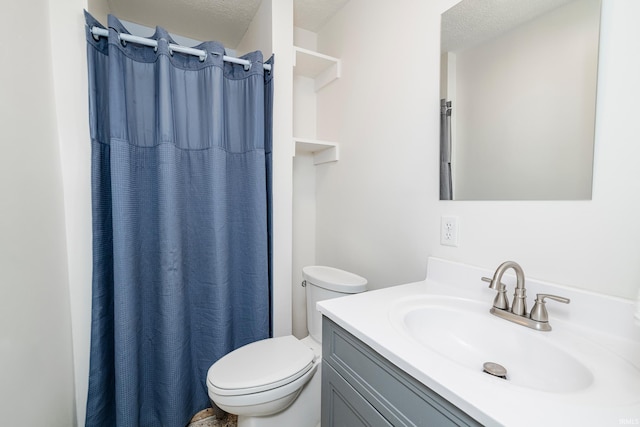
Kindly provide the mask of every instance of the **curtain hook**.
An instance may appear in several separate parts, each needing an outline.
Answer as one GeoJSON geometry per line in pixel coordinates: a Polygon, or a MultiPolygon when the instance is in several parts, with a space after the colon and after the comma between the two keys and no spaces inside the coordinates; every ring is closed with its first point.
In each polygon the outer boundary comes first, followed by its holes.
{"type": "Polygon", "coordinates": [[[163,37],[161,37],[161,38],[157,40],[156,49],[160,44],[160,42],[164,41],[167,45],[170,56],[174,57],[174,52],[171,45],[167,39],[163,37]]]}

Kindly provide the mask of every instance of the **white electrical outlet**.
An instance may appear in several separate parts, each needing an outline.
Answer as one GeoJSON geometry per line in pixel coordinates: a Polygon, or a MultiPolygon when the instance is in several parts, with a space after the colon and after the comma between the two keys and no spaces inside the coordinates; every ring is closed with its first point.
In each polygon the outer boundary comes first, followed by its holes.
{"type": "Polygon", "coordinates": [[[458,226],[458,218],[454,216],[441,216],[441,245],[444,245],[456,247],[458,246],[459,231],[458,226]]]}

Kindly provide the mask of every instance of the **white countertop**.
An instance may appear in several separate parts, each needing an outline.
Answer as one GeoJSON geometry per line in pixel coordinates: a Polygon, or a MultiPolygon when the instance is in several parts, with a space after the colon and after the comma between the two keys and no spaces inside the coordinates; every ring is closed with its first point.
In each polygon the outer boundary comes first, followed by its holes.
{"type": "MultiPolygon", "coordinates": [[[[569,342],[577,348],[595,349],[595,353],[607,353],[607,365],[600,359],[574,352],[574,356],[594,373],[593,385],[584,390],[561,393],[541,391],[516,385],[463,367],[435,353],[427,347],[399,332],[390,320],[389,312],[394,305],[430,295],[452,296],[486,302],[488,317],[495,293],[481,280],[482,276],[491,277],[494,271],[433,258],[429,258],[427,280],[320,302],[317,307],[322,313],[375,350],[394,364],[445,398],[484,425],[525,426],[599,426],[640,425],[640,329],[633,323],[634,301],[615,298],[526,278],[529,308],[536,293],[551,293],[571,298],[571,305],[548,303],[549,317],[553,330],[549,332],[535,331],[503,320],[515,328],[523,328],[523,334],[554,334],[541,336],[569,342]],[[633,373],[627,376],[609,375],[610,369],[633,373]]],[[[514,286],[515,278],[504,275],[503,281],[511,294],[514,286]]]]}

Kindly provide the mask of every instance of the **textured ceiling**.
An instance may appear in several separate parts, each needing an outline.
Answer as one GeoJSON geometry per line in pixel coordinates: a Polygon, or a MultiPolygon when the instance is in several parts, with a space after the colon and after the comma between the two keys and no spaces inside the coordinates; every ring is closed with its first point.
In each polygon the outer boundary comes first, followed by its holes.
{"type": "MultiPolygon", "coordinates": [[[[198,40],[216,40],[223,43],[226,47],[235,48],[243,37],[260,5],[262,0],[106,0],[111,13],[122,19],[149,27],[162,26],[172,33],[198,40]]],[[[319,30],[348,0],[294,0],[294,25],[315,32],[319,30]]]]}
{"type": "Polygon", "coordinates": [[[243,37],[262,0],[112,0],[107,0],[110,12],[119,18],[149,27],[161,26],[172,33],[198,40],[216,40],[233,49],[243,37]]]}
{"type": "MultiPolygon", "coordinates": [[[[216,40],[231,48],[235,48],[243,37],[260,5],[263,0],[104,0],[107,4],[110,12],[122,19],[149,27],[161,26],[173,33],[199,40],[216,40]]],[[[442,15],[442,51],[454,51],[488,39],[529,20],[540,14],[574,0],[463,0],[442,15]]],[[[317,33],[331,17],[346,4],[349,0],[294,0],[294,25],[317,33]]]]}
{"type": "Polygon", "coordinates": [[[480,43],[532,19],[541,14],[573,1],[574,0],[463,0],[445,12],[442,16],[442,32],[441,45],[442,51],[454,51],[480,43]]]}

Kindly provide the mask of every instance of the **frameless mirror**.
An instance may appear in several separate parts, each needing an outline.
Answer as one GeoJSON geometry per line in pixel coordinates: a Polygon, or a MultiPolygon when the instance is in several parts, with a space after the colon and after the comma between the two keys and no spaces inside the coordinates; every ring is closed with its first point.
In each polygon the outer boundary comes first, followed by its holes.
{"type": "Polygon", "coordinates": [[[442,15],[441,60],[441,151],[440,200],[591,200],[598,54],[601,0],[463,0],[442,15]]]}

